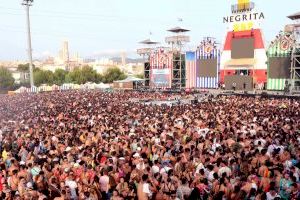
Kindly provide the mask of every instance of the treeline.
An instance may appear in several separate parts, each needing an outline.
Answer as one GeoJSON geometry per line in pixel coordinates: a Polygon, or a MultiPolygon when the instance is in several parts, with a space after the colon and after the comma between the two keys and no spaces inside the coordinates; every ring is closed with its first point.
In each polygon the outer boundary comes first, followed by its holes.
{"type": "MultiPolygon", "coordinates": [[[[88,66],[83,66],[85,67],[76,68],[72,71],[68,71],[61,69],[57,69],[53,72],[49,70],[42,70],[38,68],[34,68],[33,76],[34,78],[34,83],[37,87],[43,84],[52,85],[54,84],[59,86],[65,83],[84,84],[88,82],[92,82],[99,83],[101,82],[106,83],[111,83],[116,80],[121,80],[126,79],[127,76],[120,69],[116,67],[107,69],[105,73],[101,74],[97,73],[92,67],[88,66]]],[[[17,87],[24,86],[29,86],[29,80],[23,81],[19,84],[16,85],[13,77],[11,72],[7,69],[1,66],[0,71],[0,90],[9,90],[17,87]]],[[[24,65],[19,65],[17,70],[21,73],[29,73],[29,65],[28,64],[24,65]]]]}

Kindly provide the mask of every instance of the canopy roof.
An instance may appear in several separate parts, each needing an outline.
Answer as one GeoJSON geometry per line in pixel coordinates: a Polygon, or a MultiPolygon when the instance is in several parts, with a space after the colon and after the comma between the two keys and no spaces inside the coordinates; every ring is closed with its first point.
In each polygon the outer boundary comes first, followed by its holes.
{"type": "Polygon", "coordinates": [[[290,18],[288,19],[295,20],[300,19],[300,12],[298,12],[292,15],[286,17],[290,18]]]}
{"type": "Polygon", "coordinates": [[[189,32],[190,30],[179,27],[177,27],[173,28],[166,31],[177,33],[184,32],[189,32]]]}
{"type": "Polygon", "coordinates": [[[145,44],[150,44],[148,45],[153,44],[158,44],[159,42],[152,41],[151,39],[147,39],[138,43],[145,44]]]}

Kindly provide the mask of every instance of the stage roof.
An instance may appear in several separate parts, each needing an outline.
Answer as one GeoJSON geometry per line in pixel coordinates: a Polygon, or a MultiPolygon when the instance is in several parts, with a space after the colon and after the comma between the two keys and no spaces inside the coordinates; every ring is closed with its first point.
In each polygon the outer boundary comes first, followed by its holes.
{"type": "Polygon", "coordinates": [[[189,32],[190,30],[179,27],[177,27],[173,28],[166,31],[177,33],[184,32],[189,32]]]}
{"type": "Polygon", "coordinates": [[[295,20],[300,19],[300,12],[298,12],[292,15],[286,17],[290,18],[288,19],[295,20]]]}

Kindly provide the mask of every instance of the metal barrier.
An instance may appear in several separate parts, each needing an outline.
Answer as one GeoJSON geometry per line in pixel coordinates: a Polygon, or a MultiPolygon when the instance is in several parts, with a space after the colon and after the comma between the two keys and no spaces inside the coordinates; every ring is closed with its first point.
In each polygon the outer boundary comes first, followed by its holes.
{"type": "Polygon", "coordinates": [[[293,91],[300,91],[300,86],[294,86],[293,91]]]}

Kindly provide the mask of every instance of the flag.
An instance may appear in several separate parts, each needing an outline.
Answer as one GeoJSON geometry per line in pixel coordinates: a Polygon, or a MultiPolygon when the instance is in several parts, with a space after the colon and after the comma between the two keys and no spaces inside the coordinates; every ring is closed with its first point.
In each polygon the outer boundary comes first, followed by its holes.
{"type": "Polygon", "coordinates": [[[195,52],[186,52],[186,88],[192,88],[196,87],[196,56],[195,52]]]}

